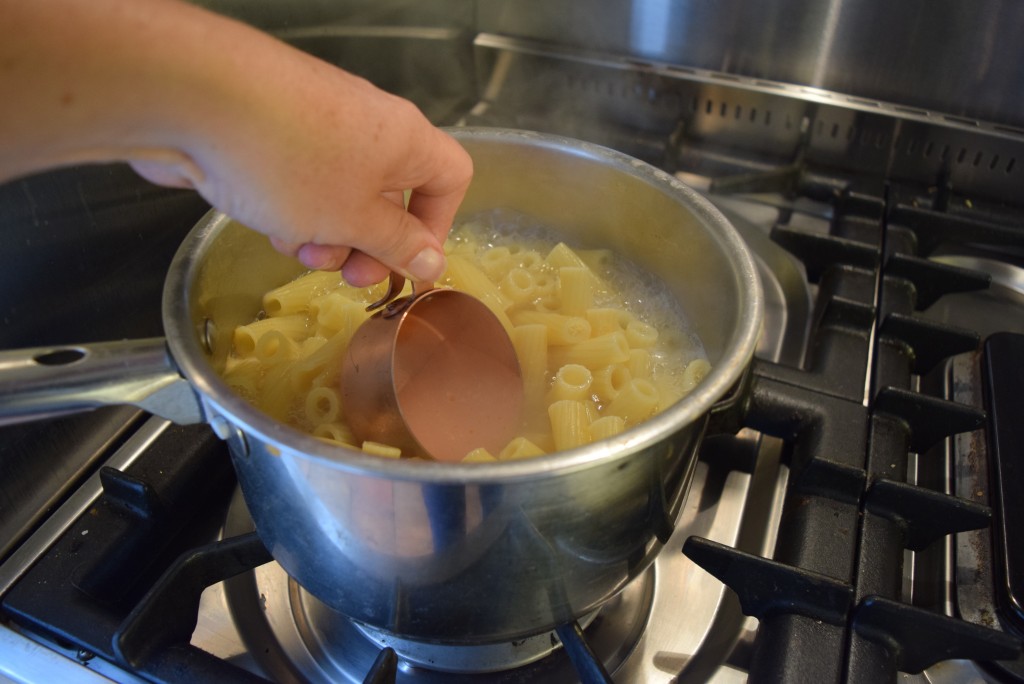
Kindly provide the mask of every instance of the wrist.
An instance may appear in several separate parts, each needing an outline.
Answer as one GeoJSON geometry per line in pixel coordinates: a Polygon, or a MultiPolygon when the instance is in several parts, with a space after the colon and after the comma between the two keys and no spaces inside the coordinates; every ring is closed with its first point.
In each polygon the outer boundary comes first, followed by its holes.
{"type": "Polygon", "coordinates": [[[239,77],[228,54],[232,41],[243,44],[258,32],[202,9],[175,1],[126,2],[119,0],[25,2],[0,0],[0,90],[13,94],[0,111],[0,180],[60,165],[121,160],[188,167],[196,147],[211,144],[210,128],[225,127],[224,106],[239,77]]]}

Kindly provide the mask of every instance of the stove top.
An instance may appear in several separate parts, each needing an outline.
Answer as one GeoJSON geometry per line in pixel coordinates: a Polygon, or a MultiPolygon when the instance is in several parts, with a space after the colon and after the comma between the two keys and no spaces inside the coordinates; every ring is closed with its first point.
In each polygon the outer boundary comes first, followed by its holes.
{"type": "MultiPolygon", "coordinates": [[[[832,235],[863,230],[861,214],[838,218],[827,203],[785,208],[781,197],[711,195],[756,252],[767,296],[766,327],[740,410],[722,412],[721,433],[706,439],[688,499],[673,534],[652,569],[579,624],[511,644],[455,646],[411,642],[334,614],[283,573],[256,538],[237,492],[225,447],[207,427],[177,427],[151,417],[112,455],[108,463],[2,567],[3,605],[15,662],[44,645],[78,668],[120,681],[174,681],[185,666],[201,681],[364,681],[372,672],[402,682],[623,681],[741,681],[758,676],[789,681],[812,673],[817,681],[875,680],[879,666],[924,681],[1014,681],[1021,676],[1014,622],[1000,619],[1019,594],[1000,599],[997,589],[1015,576],[1012,539],[991,538],[993,499],[984,451],[986,393],[1006,393],[981,377],[1002,378],[1015,365],[1014,317],[981,349],[978,336],[947,326],[951,306],[941,292],[952,289],[968,303],[980,296],[1015,307],[1019,282],[997,281],[962,267],[949,255],[931,260],[896,255],[886,302],[878,303],[862,241],[832,235]],[[945,340],[942,352],[906,353],[923,335],[945,340]],[[896,299],[910,292],[919,297],[921,315],[900,314],[896,299]],[[880,340],[871,360],[864,344],[873,328],[880,340]],[[883,321],[859,313],[864,309],[890,311],[883,321]],[[915,269],[938,269],[931,281],[915,269]],[[1003,575],[981,571],[1006,566],[1003,575]],[[729,435],[731,422],[746,426],[729,435]]],[[[998,501],[1017,500],[1000,489],[998,501]]],[[[706,180],[683,176],[698,187],[706,180]]]]}
{"type": "MultiPolygon", "coordinates": [[[[495,77],[462,123],[532,128],[608,144],[662,167],[703,192],[731,219],[755,254],[766,295],[766,328],[748,377],[713,417],[687,500],[671,535],[651,569],[586,619],[520,642],[467,646],[412,642],[334,614],[284,574],[252,532],[225,447],[206,426],[179,427],[128,409],[3,431],[24,462],[38,453],[74,483],[21,517],[0,565],[0,676],[16,681],[221,682],[558,682],[911,681],[940,683],[1024,681],[1021,541],[1024,470],[1019,423],[1024,341],[1024,206],[974,191],[1013,186],[1020,170],[1014,158],[1024,136],[983,128],[976,133],[1010,139],[1000,153],[967,146],[964,121],[948,122],[954,131],[930,127],[928,112],[907,111],[703,71],[539,49],[499,36],[479,35],[475,43],[495,77]],[[51,431],[59,436],[34,453],[29,443],[51,431]],[[928,168],[928,183],[907,177],[910,168],[928,168]]],[[[175,231],[187,230],[200,213],[192,197],[160,194],[159,205],[173,204],[175,231]]],[[[152,314],[126,335],[155,335],[152,314]]],[[[158,281],[146,291],[158,302],[158,281]]]]}

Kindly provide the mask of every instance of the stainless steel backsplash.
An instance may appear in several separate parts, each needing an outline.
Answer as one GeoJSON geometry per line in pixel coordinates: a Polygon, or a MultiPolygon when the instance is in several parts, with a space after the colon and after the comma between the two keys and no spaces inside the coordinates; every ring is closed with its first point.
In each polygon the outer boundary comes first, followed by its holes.
{"type": "Polygon", "coordinates": [[[478,3],[477,27],[480,31],[750,77],[813,87],[1012,126],[1024,126],[1024,42],[1020,38],[1024,22],[1024,3],[1005,0],[897,0],[770,0],[637,0],[627,3],[597,3],[580,0],[484,0],[478,3]]]}
{"type": "Polygon", "coordinates": [[[410,46],[427,41],[432,57],[415,74],[409,60],[400,66],[408,76],[428,74],[429,84],[451,93],[454,86],[465,86],[465,60],[453,58],[456,43],[467,49],[476,33],[489,33],[569,47],[817,88],[1007,125],[1024,127],[1024,2],[1013,0],[769,0],[641,0],[599,3],[583,0],[443,0],[426,3],[407,0],[297,0],[282,1],[200,0],[199,4],[242,19],[395,87],[412,87],[412,80],[395,78],[396,61],[408,57],[410,46]],[[345,38],[346,45],[324,48],[324,40],[345,38]],[[429,74],[445,73],[443,80],[429,74]]]}
{"type": "Polygon", "coordinates": [[[966,197],[1013,201],[1020,193],[1024,154],[1024,43],[1016,37],[1024,23],[1024,1],[901,0],[897,2],[825,0],[644,0],[601,4],[576,0],[444,0],[435,2],[350,0],[198,0],[213,10],[235,16],[414,101],[435,123],[507,126],[560,133],[613,146],[662,166],[709,175],[736,172],[734,161],[774,168],[796,162],[912,182],[927,187],[953,186],[966,197]],[[703,168],[691,169],[693,154],[701,154],[703,168]],[[707,169],[707,159],[722,161],[707,169]]]}

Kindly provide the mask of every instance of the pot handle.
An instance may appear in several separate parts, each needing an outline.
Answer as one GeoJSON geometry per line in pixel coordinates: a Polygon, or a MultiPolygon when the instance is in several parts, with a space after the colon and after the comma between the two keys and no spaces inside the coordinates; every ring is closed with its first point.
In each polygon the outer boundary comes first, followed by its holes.
{"type": "Polygon", "coordinates": [[[759,361],[754,358],[744,370],[741,376],[727,394],[712,406],[708,414],[708,420],[705,432],[706,436],[736,434],[744,425],[744,420],[749,408],[750,395],[756,378],[759,361]]]}
{"type": "Polygon", "coordinates": [[[197,393],[178,371],[167,347],[165,337],[89,344],[43,347],[0,352],[0,426],[94,409],[101,406],[130,404],[179,424],[204,422],[202,403],[197,393]]]}

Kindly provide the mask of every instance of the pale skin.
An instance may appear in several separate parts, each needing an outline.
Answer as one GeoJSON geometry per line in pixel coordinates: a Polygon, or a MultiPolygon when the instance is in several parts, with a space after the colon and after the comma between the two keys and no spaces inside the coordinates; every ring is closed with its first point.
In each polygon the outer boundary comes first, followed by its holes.
{"type": "Polygon", "coordinates": [[[434,126],[410,103],[243,24],[175,0],[0,0],[0,182],[61,166],[94,162],[126,161],[145,178],[160,185],[195,188],[210,204],[270,238],[275,247],[313,269],[341,270],[346,280],[359,287],[381,281],[393,270],[419,281],[436,281],[445,267],[442,245],[473,174],[469,155],[449,136],[434,126]],[[402,192],[411,191],[407,209],[403,204],[402,192]]]}

